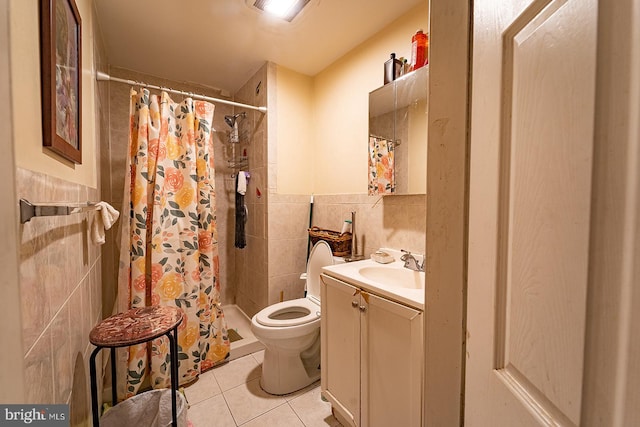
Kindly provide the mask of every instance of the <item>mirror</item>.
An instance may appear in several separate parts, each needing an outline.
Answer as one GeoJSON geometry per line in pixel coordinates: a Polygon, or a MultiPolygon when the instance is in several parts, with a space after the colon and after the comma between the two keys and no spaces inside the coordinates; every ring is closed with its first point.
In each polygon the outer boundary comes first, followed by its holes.
{"type": "Polygon", "coordinates": [[[384,194],[426,194],[427,118],[427,108],[428,66],[425,66],[369,93],[369,195],[384,194]]]}

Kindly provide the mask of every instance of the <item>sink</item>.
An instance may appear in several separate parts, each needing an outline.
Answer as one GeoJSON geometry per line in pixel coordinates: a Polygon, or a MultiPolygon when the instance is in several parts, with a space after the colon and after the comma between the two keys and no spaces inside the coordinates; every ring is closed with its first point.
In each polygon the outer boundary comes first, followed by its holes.
{"type": "Polygon", "coordinates": [[[425,273],[403,268],[379,266],[363,266],[359,270],[360,275],[367,279],[383,284],[394,287],[413,289],[424,289],[425,279],[425,273]]]}
{"type": "MultiPolygon", "coordinates": [[[[372,294],[400,303],[419,310],[424,310],[425,288],[425,272],[419,272],[404,268],[404,264],[401,260],[403,253],[399,250],[388,248],[380,248],[380,251],[390,254],[395,260],[384,265],[371,259],[330,265],[322,268],[322,274],[343,281],[372,294]]],[[[422,257],[418,256],[418,261],[422,264],[422,257]]]]}

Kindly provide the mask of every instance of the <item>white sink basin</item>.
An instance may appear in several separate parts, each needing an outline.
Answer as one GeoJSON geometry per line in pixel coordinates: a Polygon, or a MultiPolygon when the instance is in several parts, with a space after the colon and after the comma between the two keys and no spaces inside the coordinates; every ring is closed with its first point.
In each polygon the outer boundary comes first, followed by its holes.
{"type": "MultiPolygon", "coordinates": [[[[424,310],[425,286],[425,273],[411,270],[404,268],[404,264],[400,259],[403,254],[400,250],[388,248],[380,248],[394,257],[395,261],[385,264],[381,264],[371,259],[337,264],[321,268],[324,274],[343,281],[370,293],[392,300],[419,310],[424,310]]],[[[422,257],[419,257],[418,261],[422,262],[422,257]]]]}
{"type": "Polygon", "coordinates": [[[413,289],[424,289],[425,283],[425,273],[415,271],[402,267],[401,268],[386,266],[364,266],[359,269],[359,274],[365,278],[379,283],[394,287],[413,289]]]}

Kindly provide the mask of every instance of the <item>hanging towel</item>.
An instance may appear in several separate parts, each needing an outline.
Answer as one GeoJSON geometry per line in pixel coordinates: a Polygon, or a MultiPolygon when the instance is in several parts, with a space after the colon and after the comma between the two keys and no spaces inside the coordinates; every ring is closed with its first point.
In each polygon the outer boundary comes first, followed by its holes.
{"type": "Polygon", "coordinates": [[[94,243],[100,245],[105,243],[105,230],[110,229],[120,216],[119,212],[106,202],[101,201],[101,202],[96,203],[96,214],[94,217],[92,227],[92,239],[94,243]]]}
{"type": "Polygon", "coordinates": [[[239,171],[237,177],[237,192],[242,195],[246,195],[246,190],[247,182],[246,173],[243,171],[239,171]]]}
{"type": "Polygon", "coordinates": [[[246,176],[243,171],[236,174],[235,210],[235,247],[241,249],[246,246],[245,225],[247,218],[247,210],[244,201],[244,195],[246,191],[246,176]],[[240,190],[241,185],[241,181],[244,182],[244,190],[241,194],[240,190]]]}

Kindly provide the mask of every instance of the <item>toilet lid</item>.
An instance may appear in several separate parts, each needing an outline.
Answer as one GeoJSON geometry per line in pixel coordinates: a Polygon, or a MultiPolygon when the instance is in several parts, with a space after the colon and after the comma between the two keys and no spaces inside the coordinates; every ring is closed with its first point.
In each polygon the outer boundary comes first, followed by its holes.
{"type": "Polygon", "coordinates": [[[311,251],[309,259],[307,263],[307,274],[306,278],[307,284],[307,296],[312,296],[320,300],[320,276],[322,267],[333,265],[334,261],[333,254],[329,245],[326,241],[320,240],[314,245],[311,251]]]}
{"type": "Polygon", "coordinates": [[[299,298],[299,299],[280,302],[269,306],[257,313],[255,317],[257,322],[262,325],[270,327],[287,327],[296,326],[308,323],[317,319],[320,317],[320,307],[308,298],[299,298]]]}

